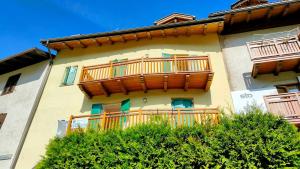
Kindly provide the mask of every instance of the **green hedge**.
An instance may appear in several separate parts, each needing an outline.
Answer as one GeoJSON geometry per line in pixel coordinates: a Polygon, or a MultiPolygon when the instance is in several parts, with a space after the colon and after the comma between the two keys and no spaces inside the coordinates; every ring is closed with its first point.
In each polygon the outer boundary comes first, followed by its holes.
{"type": "Polygon", "coordinates": [[[280,118],[268,114],[264,114],[259,110],[254,108],[246,114],[237,115],[232,118],[223,118],[220,125],[216,126],[204,126],[196,125],[193,127],[185,127],[174,129],[170,128],[167,124],[155,124],[138,126],[121,131],[111,131],[107,132],[91,131],[85,133],[77,132],[61,139],[57,138],[53,139],[48,146],[46,154],[37,166],[37,168],[98,168],[280,168],[289,167],[300,168],[300,137],[296,128],[280,118]]]}

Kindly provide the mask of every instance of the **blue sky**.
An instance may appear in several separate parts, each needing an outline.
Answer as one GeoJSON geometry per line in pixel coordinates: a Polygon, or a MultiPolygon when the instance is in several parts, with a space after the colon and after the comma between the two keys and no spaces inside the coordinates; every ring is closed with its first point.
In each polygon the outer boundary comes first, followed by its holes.
{"type": "Polygon", "coordinates": [[[0,9],[0,59],[33,47],[38,47],[44,49],[40,44],[39,40],[43,39],[67,36],[77,34],[83,34],[119,30],[152,25],[154,21],[171,13],[176,12],[185,13],[195,15],[197,19],[206,18],[209,13],[230,8],[230,5],[236,0],[153,0],[149,1],[143,0],[58,0],[10,0],[2,2],[0,9]]]}

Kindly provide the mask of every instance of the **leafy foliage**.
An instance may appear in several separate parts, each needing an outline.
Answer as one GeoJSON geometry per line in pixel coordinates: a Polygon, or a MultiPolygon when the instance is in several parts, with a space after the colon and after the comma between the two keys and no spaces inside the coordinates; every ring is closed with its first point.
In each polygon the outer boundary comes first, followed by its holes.
{"type": "Polygon", "coordinates": [[[221,124],[217,126],[206,126],[196,125],[192,127],[184,127],[173,129],[167,124],[153,124],[138,126],[121,131],[117,130],[105,132],[97,131],[77,132],[63,138],[56,138],[52,140],[48,146],[46,154],[37,166],[37,168],[109,168],[278,168],[291,167],[300,168],[300,137],[296,128],[279,117],[275,117],[270,114],[263,114],[258,108],[252,108],[249,112],[231,117],[225,117],[221,120],[221,124]]]}

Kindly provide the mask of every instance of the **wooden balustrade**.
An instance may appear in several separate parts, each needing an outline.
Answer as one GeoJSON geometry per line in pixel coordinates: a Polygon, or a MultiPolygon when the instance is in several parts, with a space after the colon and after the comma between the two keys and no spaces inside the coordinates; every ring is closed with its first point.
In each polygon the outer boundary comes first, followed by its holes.
{"type": "Polygon", "coordinates": [[[250,52],[251,60],[255,62],[264,62],[268,61],[281,60],[290,58],[289,55],[296,54],[300,54],[300,43],[297,37],[296,36],[292,36],[292,37],[279,38],[275,39],[263,40],[259,41],[255,41],[248,43],[247,44],[248,47],[250,52]]]}
{"type": "Polygon", "coordinates": [[[264,96],[265,103],[267,107],[269,112],[273,113],[273,114],[282,116],[293,123],[298,124],[300,124],[300,93],[283,93],[285,94],[272,95],[264,96]]]}
{"type": "Polygon", "coordinates": [[[167,122],[173,127],[186,126],[191,126],[197,124],[215,124],[219,123],[219,112],[217,108],[197,108],[193,109],[178,109],[174,110],[170,109],[143,110],[132,110],[128,112],[111,112],[109,113],[105,112],[101,114],[91,115],[71,116],[68,123],[67,133],[70,133],[75,130],[80,129],[99,129],[103,130],[114,129],[122,129],[130,127],[141,124],[167,122]]]}
{"type": "Polygon", "coordinates": [[[206,72],[211,71],[210,64],[207,56],[200,56],[195,57],[187,57],[165,58],[144,58],[113,63],[105,64],[90,66],[83,67],[81,75],[80,82],[84,82],[88,81],[108,79],[137,75],[157,74],[180,73],[206,72]]]}
{"type": "Polygon", "coordinates": [[[164,58],[143,58],[118,62],[112,62],[105,64],[83,67],[80,79],[79,87],[90,96],[101,95],[105,95],[109,96],[109,94],[122,92],[126,94],[131,91],[139,91],[143,90],[145,92],[149,89],[163,89],[166,91],[168,88],[173,89],[181,89],[188,90],[189,88],[202,89],[208,90],[211,84],[213,74],[208,56],[196,56],[190,57],[176,56],[178,57],[164,58]]]}
{"type": "Polygon", "coordinates": [[[255,41],[247,43],[251,59],[254,63],[253,65],[252,76],[256,78],[257,74],[273,73],[277,75],[282,71],[289,71],[293,70],[298,72],[300,69],[300,42],[298,36],[291,36],[289,37],[285,37],[267,40],[255,41]]]}

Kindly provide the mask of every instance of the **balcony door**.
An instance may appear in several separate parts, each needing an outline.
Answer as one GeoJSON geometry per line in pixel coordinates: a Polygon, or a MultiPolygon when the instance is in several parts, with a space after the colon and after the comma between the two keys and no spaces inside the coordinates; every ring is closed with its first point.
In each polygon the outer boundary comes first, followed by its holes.
{"type": "MultiPolygon", "coordinates": [[[[126,73],[128,65],[126,64],[121,65],[123,64],[119,65],[117,65],[113,66],[113,77],[119,77],[126,76],[126,73]]],[[[128,60],[129,59],[116,59],[111,62],[113,63],[121,63],[128,60]]]]}

